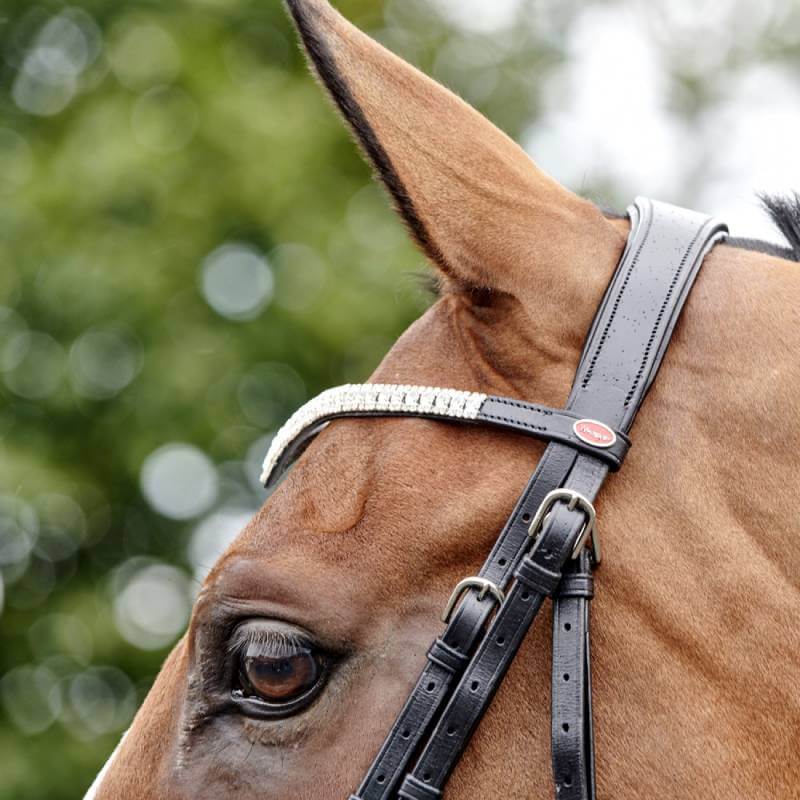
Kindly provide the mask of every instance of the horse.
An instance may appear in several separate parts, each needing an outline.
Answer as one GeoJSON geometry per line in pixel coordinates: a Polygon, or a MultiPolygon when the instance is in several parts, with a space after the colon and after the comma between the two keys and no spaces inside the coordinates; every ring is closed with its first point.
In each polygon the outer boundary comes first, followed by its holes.
{"type": "MultiPolygon", "coordinates": [[[[789,248],[731,239],[708,254],[659,373],[631,433],[634,443],[623,469],[611,478],[597,501],[605,552],[593,608],[593,658],[598,793],[619,800],[647,797],[800,798],[800,552],[797,454],[800,449],[800,201],[769,200],[789,248]]],[[[349,797],[369,766],[424,663],[427,646],[440,630],[439,613],[456,581],[477,571],[545,446],[512,433],[430,419],[336,420],[319,435],[205,579],[186,633],[171,652],[125,738],[90,793],[97,800],[250,800],[326,800],[349,797]]],[[[350,24],[325,0],[287,0],[314,72],[345,120],[437,276],[438,299],[401,337],[369,380],[375,383],[444,386],[563,406],[598,305],[625,247],[630,222],[572,193],[543,172],[519,146],[468,105],[350,24]]],[[[549,625],[535,624],[449,782],[445,797],[542,800],[549,796],[549,625]]]]}

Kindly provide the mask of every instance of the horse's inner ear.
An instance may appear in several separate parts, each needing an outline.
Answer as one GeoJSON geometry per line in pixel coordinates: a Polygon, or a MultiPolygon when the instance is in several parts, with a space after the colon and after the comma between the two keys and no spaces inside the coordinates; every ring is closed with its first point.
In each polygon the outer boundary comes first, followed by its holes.
{"type": "Polygon", "coordinates": [[[538,266],[558,273],[563,266],[586,278],[594,263],[589,257],[607,249],[617,254],[618,234],[593,205],[572,194],[542,172],[520,147],[470,106],[347,22],[326,0],[286,0],[315,71],[331,95],[394,200],[395,205],[420,247],[446,276],[468,286],[503,291],[521,297],[535,288],[546,290],[548,281],[538,266]]]}

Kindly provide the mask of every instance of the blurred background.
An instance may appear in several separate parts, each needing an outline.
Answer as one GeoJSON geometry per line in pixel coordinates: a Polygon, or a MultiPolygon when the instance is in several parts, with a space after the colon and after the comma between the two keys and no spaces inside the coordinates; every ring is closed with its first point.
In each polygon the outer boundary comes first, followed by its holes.
{"type": "MultiPolygon", "coordinates": [[[[4,0],[0,6],[0,800],[79,799],[132,716],[171,646],[184,629],[198,584],[218,554],[266,498],[256,479],[270,436],[292,410],[330,384],[365,380],[399,333],[431,303],[417,275],[425,269],[332,110],[308,75],[278,0],[187,0],[171,3],[94,0],[74,4],[4,0]]],[[[759,209],[754,191],[800,189],[800,6],[795,2],[671,0],[667,3],[534,0],[339,0],[340,10],[387,45],[458,92],[524,145],[543,167],[574,189],[621,210],[638,192],[722,214],[739,234],[779,239],[759,209]]]]}

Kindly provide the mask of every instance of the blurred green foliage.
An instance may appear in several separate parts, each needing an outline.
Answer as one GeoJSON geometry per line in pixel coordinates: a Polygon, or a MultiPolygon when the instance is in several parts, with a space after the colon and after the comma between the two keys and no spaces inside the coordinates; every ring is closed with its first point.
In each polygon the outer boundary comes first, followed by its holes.
{"type": "MultiPolygon", "coordinates": [[[[196,0],[172,3],[87,0],[80,5],[4,0],[0,12],[0,588],[0,800],[65,800],[80,797],[141,701],[186,616],[179,596],[201,577],[208,540],[221,539],[266,497],[255,480],[267,437],[296,406],[328,385],[365,379],[396,337],[431,302],[416,275],[425,269],[336,116],[309,75],[278,0],[196,0]],[[192,445],[188,461],[172,461],[173,474],[155,457],[168,442],[192,445]],[[260,294],[252,303],[225,280],[241,273],[260,294]],[[182,495],[201,494],[188,479],[198,474],[209,486],[195,507],[179,507],[182,495]],[[173,617],[159,618],[134,589],[145,586],[173,617]],[[174,485],[161,501],[148,487],[165,473],[174,485]],[[131,584],[132,576],[146,574],[151,582],[131,584]]],[[[514,137],[522,136],[540,112],[543,91],[560,92],[546,77],[568,58],[565,36],[584,6],[578,2],[506,3],[537,23],[482,30],[458,29],[441,10],[450,0],[341,0],[336,4],[354,22],[465,96],[514,137]]],[[[694,118],[714,92],[685,56],[672,66],[677,113],[694,118]]],[[[616,201],[628,200],[601,174],[587,188],[616,201]]]]}
{"type": "MultiPolygon", "coordinates": [[[[74,716],[94,713],[91,703],[70,713],[75,679],[93,665],[113,665],[129,677],[141,699],[167,651],[138,649],[119,634],[113,615],[112,569],[140,555],[188,568],[186,549],[194,521],[168,519],[150,508],[139,486],[144,458],[167,441],[189,442],[210,456],[223,476],[216,503],[232,497],[255,508],[262,497],[251,481],[258,466],[243,462],[252,443],[279,424],[291,407],[246,414],[240,401],[245,379],[262,365],[288,365],[302,380],[299,402],[334,383],[366,377],[400,331],[424,308],[427,299],[413,276],[422,266],[334,114],[309,76],[280,3],[124,3],[84,2],[75,20],[86,39],[98,36],[98,53],[52,98],[20,95],[20,70],[44,27],[66,9],[60,4],[4,3],[0,12],[0,47],[7,58],[1,69],[0,128],[0,356],[7,381],[0,381],[0,510],[6,547],[34,513],[35,544],[23,560],[6,554],[5,607],[0,618],[0,677],[23,665],[45,665],[48,675],[33,691],[54,713],[21,703],[17,712],[34,716],[32,724],[9,717],[14,698],[0,704],[0,799],[36,800],[80,797],[119,735],[125,716],[101,735],[74,716]],[[210,252],[229,242],[244,243],[265,257],[274,278],[274,297],[257,319],[225,319],[207,304],[200,287],[201,266],[210,252]],[[88,331],[99,330],[122,336],[137,363],[137,375],[120,392],[86,392],[74,344],[88,331]],[[92,644],[81,652],[35,622],[55,614],[80,619],[92,644]],[[71,498],[80,508],[68,526],[60,515],[46,531],[44,509],[51,498],[71,498]],[[77,540],[61,552],[47,552],[45,534],[77,540]],[[49,112],[70,95],[61,111],[49,112]]],[[[350,2],[345,10],[368,25],[375,20],[374,2],[350,2]]],[[[11,675],[30,684],[42,677],[30,671],[11,675]]],[[[18,695],[17,681],[3,683],[6,694],[18,695]]]]}

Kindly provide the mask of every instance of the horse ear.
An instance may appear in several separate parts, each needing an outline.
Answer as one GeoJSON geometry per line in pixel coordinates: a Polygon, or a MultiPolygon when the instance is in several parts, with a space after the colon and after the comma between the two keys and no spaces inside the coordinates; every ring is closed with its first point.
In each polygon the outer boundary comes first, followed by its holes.
{"type": "Polygon", "coordinates": [[[539,169],[517,144],[461,99],[395,55],[349,23],[324,0],[286,0],[311,63],[389,191],[402,218],[425,253],[446,276],[470,288],[487,288],[520,296],[535,289],[530,270],[534,270],[539,292],[548,290],[539,264],[564,278],[563,267],[578,273],[599,268],[595,258],[601,251],[619,253],[619,234],[593,205],[572,194],[539,169]]]}

